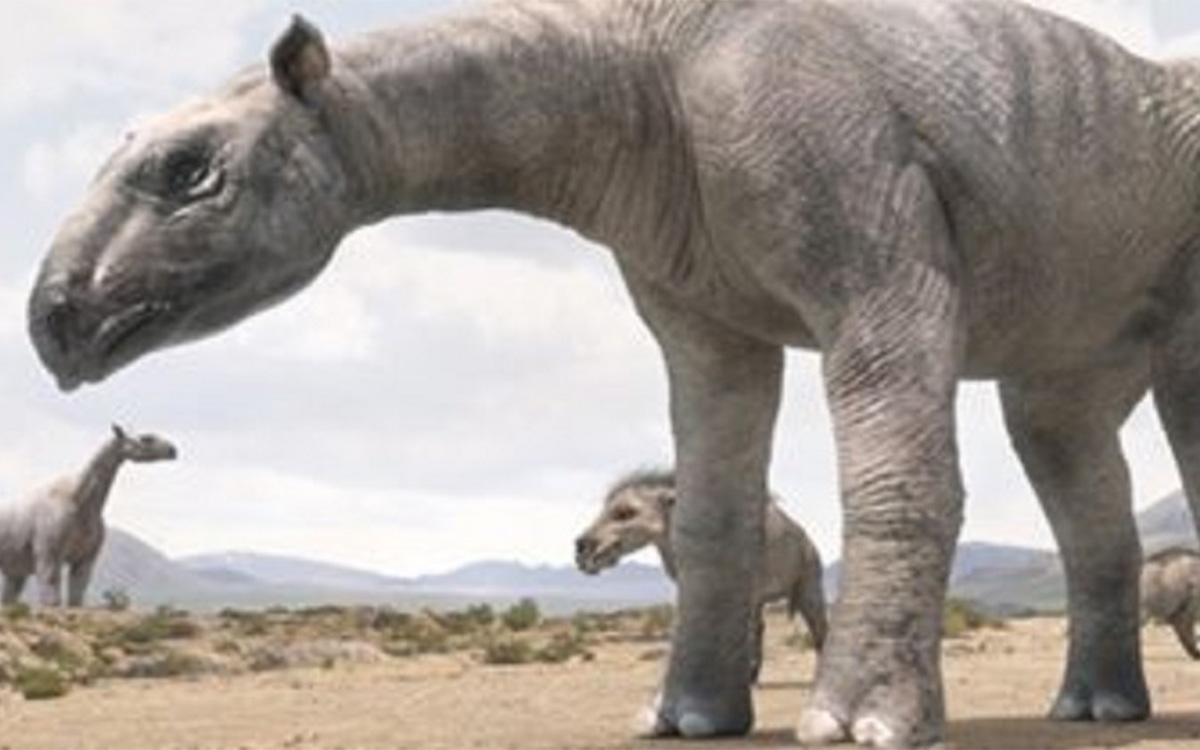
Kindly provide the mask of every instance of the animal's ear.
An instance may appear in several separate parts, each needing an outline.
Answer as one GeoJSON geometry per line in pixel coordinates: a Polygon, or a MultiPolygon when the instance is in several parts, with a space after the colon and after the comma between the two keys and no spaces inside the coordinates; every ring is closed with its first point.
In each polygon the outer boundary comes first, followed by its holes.
{"type": "Polygon", "coordinates": [[[127,435],[123,428],[113,422],[112,427],[113,436],[118,439],[123,440],[127,439],[127,435]]]}
{"type": "Polygon", "coordinates": [[[270,63],[273,79],[279,87],[296,98],[303,100],[313,87],[328,77],[331,69],[331,59],[322,34],[316,27],[297,13],[288,28],[273,45],[270,52],[270,63]]]}

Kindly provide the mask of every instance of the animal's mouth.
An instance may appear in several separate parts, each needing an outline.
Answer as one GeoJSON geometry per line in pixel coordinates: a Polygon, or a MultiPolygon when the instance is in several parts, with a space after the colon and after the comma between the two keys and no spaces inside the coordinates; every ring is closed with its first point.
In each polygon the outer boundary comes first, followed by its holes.
{"type": "Polygon", "coordinates": [[[139,353],[144,347],[138,345],[150,336],[156,325],[170,309],[170,303],[158,301],[147,301],[134,304],[108,317],[102,321],[97,331],[93,348],[96,360],[103,363],[118,364],[122,362],[123,355],[128,352],[139,353]]]}
{"type": "Polygon", "coordinates": [[[613,567],[619,562],[621,555],[620,544],[606,544],[597,546],[585,553],[578,554],[576,558],[577,567],[584,573],[590,575],[595,575],[608,568],[613,567]]]}
{"type": "Polygon", "coordinates": [[[61,390],[71,391],[88,382],[98,382],[151,347],[160,337],[173,306],[163,301],[145,301],[133,303],[103,317],[89,313],[85,304],[79,303],[63,292],[56,290],[47,294],[45,303],[36,298],[31,310],[30,328],[37,349],[44,362],[54,375],[61,390]]]}

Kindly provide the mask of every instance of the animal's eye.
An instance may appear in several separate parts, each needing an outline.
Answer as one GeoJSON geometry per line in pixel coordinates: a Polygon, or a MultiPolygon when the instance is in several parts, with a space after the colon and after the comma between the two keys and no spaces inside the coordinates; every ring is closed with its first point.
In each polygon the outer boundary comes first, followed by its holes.
{"type": "Polygon", "coordinates": [[[618,522],[623,522],[631,520],[637,515],[634,509],[627,507],[621,507],[614,510],[613,515],[613,519],[618,522]]]}
{"type": "Polygon", "coordinates": [[[223,174],[209,152],[199,149],[182,149],[170,153],[165,157],[162,167],[162,176],[165,190],[169,196],[183,199],[196,200],[213,195],[220,191],[223,184],[223,174]]]}

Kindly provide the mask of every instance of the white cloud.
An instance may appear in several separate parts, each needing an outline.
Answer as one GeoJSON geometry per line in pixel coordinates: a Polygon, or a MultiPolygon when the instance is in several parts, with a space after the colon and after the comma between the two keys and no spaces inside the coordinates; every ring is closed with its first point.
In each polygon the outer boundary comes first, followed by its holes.
{"type": "Polygon", "coordinates": [[[1136,53],[1150,56],[1154,51],[1156,42],[1151,23],[1149,4],[1143,0],[1022,0],[1025,2],[1092,27],[1112,37],[1136,53]]]}
{"type": "Polygon", "coordinates": [[[27,192],[35,201],[46,201],[53,197],[61,196],[67,192],[76,193],[98,169],[107,155],[117,144],[122,129],[108,123],[92,122],[80,125],[56,142],[45,140],[37,140],[27,149],[24,159],[24,184],[27,192]]]}
{"type": "Polygon", "coordinates": [[[23,114],[58,106],[71,106],[77,98],[93,104],[107,96],[135,94],[140,97],[160,98],[175,95],[179,88],[214,84],[228,76],[234,66],[242,63],[239,27],[267,4],[262,0],[214,0],[164,3],[153,0],[42,0],[38,2],[5,2],[6,43],[0,46],[0,68],[6,71],[0,79],[0,113],[23,114]]]}

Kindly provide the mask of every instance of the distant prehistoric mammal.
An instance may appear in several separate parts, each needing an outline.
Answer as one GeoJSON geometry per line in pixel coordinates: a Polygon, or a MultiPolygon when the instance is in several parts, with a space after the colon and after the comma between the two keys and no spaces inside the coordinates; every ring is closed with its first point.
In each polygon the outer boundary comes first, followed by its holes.
{"type": "Polygon", "coordinates": [[[120,427],[113,425],[112,435],[81,471],[59,479],[31,495],[26,501],[0,506],[0,571],[4,578],[2,602],[7,605],[18,601],[29,575],[36,577],[40,603],[44,606],[57,606],[61,603],[62,573],[67,568],[67,605],[73,607],[81,606],[105,537],[104,508],[119,468],[124,461],[145,462],[175,459],[177,450],[169,442],[151,434],[130,437],[120,427]]]}
{"type": "Polygon", "coordinates": [[[1200,603],[1200,553],[1188,548],[1170,547],[1148,556],[1143,565],[1141,577],[1142,610],[1144,618],[1166,623],[1172,627],[1183,649],[1193,659],[1200,659],[1200,651],[1197,647],[1195,630],[1200,603]]]}
{"type": "MultiPolygon", "coordinates": [[[[658,471],[644,471],[631,474],[618,481],[605,496],[600,514],[576,540],[576,562],[579,569],[588,574],[597,574],[638,550],[653,545],[659,554],[665,573],[674,581],[677,575],[670,534],[672,512],[678,498],[673,473],[658,471]]],[[[762,663],[763,609],[769,603],[783,599],[787,601],[789,618],[799,612],[805,621],[815,648],[820,650],[826,633],[826,610],[822,582],[823,569],[819,553],[802,527],[786,515],[775,500],[767,503],[760,568],[757,572],[754,614],[756,644],[752,654],[755,681],[762,663]]]]}
{"type": "Polygon", "coordinates": [[[1200,64],[1147,62],[1085,26],[1006,0],[498,0],[447,18],[371,33],[330,49],[314,26],[298,18],[274,45],[266,65],[134,132],[105,163],[50,248],[28,303],[30,333],[41,359],[65,390],[103,379],[146,353],[220,331],[308,285],[350,231],[393,215],[500,207],[555,220],[608,247],[666,362],[679,499],[671,524],[678,579],[677,622],[653,733],[696,737],[745,733],[754,724],[750,680],[753,589],[786,346],[819,350],[839,462],[845,569],[814,685],[797,722],[801,741],[900,747],[936,744],[946,724],[940,662],[942,608],[963,508],[955,419],[956,384],[965,378],[997,380],[1008,431],[1058,540],[1068,581],[1069,635],[1066,669],[1050,715],[1065,720],[1137,721],[1151,713],[1139,642],[1139,546],[1118,429],[1151,389],[1197,517],[1200,504],[1200,64]]]}

